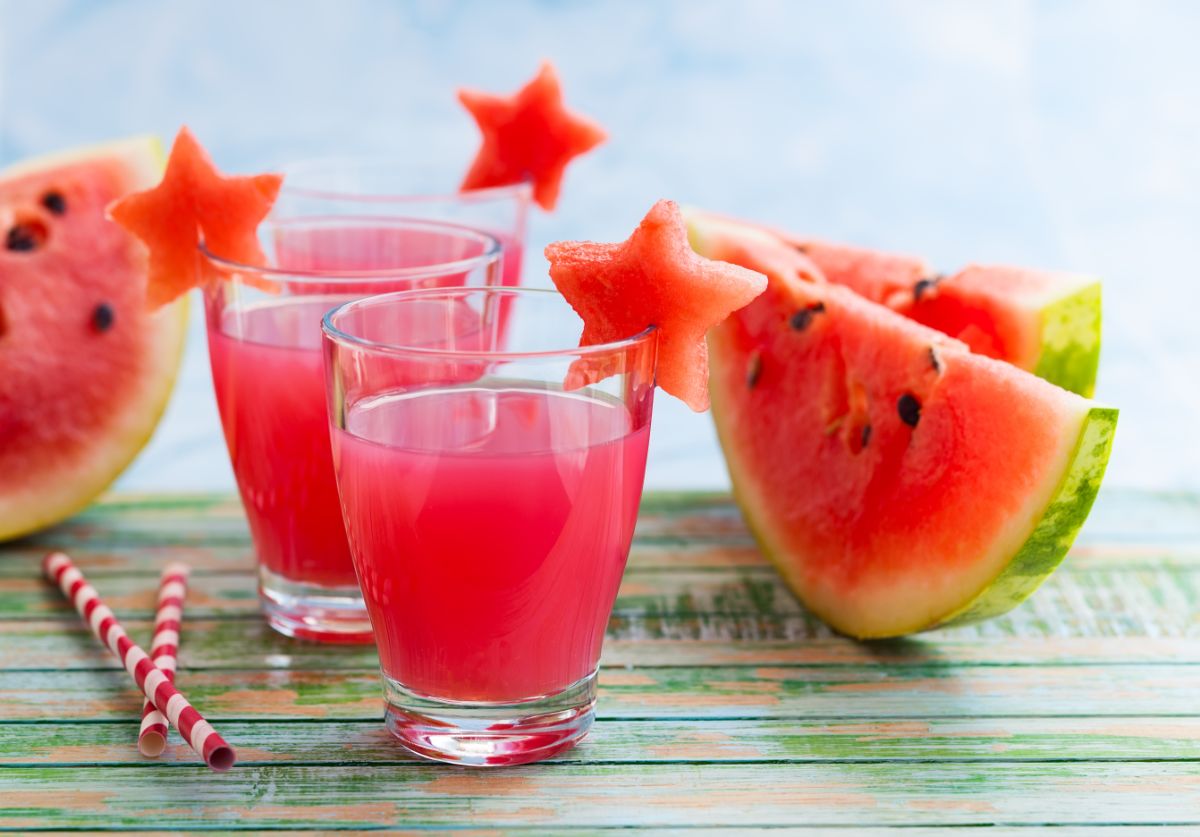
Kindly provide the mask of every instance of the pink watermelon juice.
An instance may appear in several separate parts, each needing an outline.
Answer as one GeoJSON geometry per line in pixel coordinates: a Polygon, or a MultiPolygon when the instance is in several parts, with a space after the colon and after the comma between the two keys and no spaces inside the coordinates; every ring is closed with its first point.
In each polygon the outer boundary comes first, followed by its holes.
{"type": "Polygon", "coordinates": [[[278,576],[320,586],[354,587],[356,580],[345,536],[331,460],[319,331],[314,325],[337,299],[292,297],[242,313],[236,338],[210,323],[209,346],[214,385],[228,450],[261,564],[278,576]]]}
{"type": "Polygon", "coordinates": [[[390,731],[412,752],[437,761],[479,765],[521,764],[549,757],[581,740],[592,724],[602,639],[630,547],[644,476],[654,389],[657,329],[598,346],[578,347],[582,322],[560,294],[547,290],[496,287],[432,288],[363,298],[339,307],[323,318],[327,387],[334,465],[353,559],[379,650],[390,731]],[[611,373],[605,380],[582,382],[579,364],[611,373]]]}
{"type": "Polygon", "coordinates": [[[470,386],[361,401],[347,415],[345,429],[333,433],[334,459],[346,512],[347,529],[386,677],[415,693],[458,701],[515,701],[558,692],[596,671],[605,627],[626,562],[643,482],[649,424],[635,428],[629,411],[621,404],[552,390],[498,389],[470,386]]]}
{"type": "Polygon", "coordinates": [[[452,225],[372,218],[366,221],[298,219],[285,225],[269,224],[273,266],[265,269],[208,259],[221,280],[209,284],[206,297],[210,359],[218,405],[230,457],[248,519],[260,567],[260,595],[269,624],[284,634],[320,640],[370,643],[371,633],[345,536],[331,458],[319,321],[326,311],[353,298],[416,287],[467,286],[499,283],[502,253],[496,239],[452,225]]]}

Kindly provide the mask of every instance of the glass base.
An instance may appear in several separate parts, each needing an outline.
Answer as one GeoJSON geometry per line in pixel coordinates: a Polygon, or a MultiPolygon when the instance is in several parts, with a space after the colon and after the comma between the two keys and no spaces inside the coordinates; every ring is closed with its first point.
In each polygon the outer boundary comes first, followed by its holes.
{"type": "Polygon", "coordinates": [[[555,694],[513,703],[447,701],[423,696],[384,676],[384,685],[387,704],[385,722],[389,730],[411,752],[429,760],[466,766],[490,767],[519,765],[546,759],[570,749],[587,734],[593,723],[597,674],[593,673],[555,694]]]}
{"type": "Polygon", "coordinates": [[[333,587],[305,584],[289,580],[260,566],[259,571],[259,598],[267,623],[276,631],[286,636],[320,642],[350,644],[371,644],[374,638],[359,587],[333,587]]]}

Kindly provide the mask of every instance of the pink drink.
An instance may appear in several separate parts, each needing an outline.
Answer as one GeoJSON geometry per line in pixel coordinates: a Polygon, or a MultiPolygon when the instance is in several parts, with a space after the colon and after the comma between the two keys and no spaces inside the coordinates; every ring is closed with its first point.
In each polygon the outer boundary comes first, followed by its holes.
{"type": "Polygon", "coordinates": [[[320,317],[337,302],[336,298],[288,297],[239,313],[240,337],[229,336],[230,324],[218,329],[210,319],[208,333],[212,374],[228,450],[261,564],[277,576],[329,587],[352,587],[357,583],[343,526],[331,458],[321,352],[320,317]]]}
{"type": "MultiPolygon", "coordinates": [[[[253,537],[260,570],[260,599],[269,625],[286,635],[339,642],[373,641],[345,535],[332,464],[320,322],[325,312],[350,299],[411,288],[483,286],[499,283],[501,252],[497,240],[454,225],[386,219],[316,218],[272,223],[271,266],[234,265],[209,255],[209,265],[218,277],[206,287],[207,318],[213,379],[227,445],[253,537]]],[[[463,325],[463,334],[479,336],[478,316],[463,325]]],[[[400,323],[411,332],[415,324],[400,323]]]]}
{"type": "Polygon", "coordinates": [[[386,677],[413,692],[456,701],[513,701],[559,692],[596,671],[605,627],[621,578],[633,532],[645,468],[649,421],[635,427],[628,408],[617,399],[605,400],[548,389],[488,388],[481,384],[372,397],[353,405],[333,438],[334,455],[352,549],[386,677]]]}

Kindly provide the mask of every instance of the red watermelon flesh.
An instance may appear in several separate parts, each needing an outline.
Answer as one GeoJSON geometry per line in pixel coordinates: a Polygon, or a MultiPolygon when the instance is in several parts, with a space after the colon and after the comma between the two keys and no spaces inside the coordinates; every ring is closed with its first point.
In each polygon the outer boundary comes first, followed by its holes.
{"type": "MultiPolygon", "coordinates": [[[[656,375],[658,386],[700,412],[708,408],[708,366],[705,334],[709,328],[760,294],[767,284],[763,275],[736,265],[701,257],[689,245],[687,229],[676,203],[662,199],[653,206],[629,238],[621,243],[554,242],[545,249],[553,283],[584,322],[580,345],[589,346],[632,338],[653,325],[658,330],[656,375]]],[[[600,379],[618,370],[597,367],[582,358],[569,381],[569,386],[600,379]]]]}
{"type": "Polygon", "coordinates": [[[804,253],[819,269],[824,278],[966,343],[973,352],[1004,360],[1074,392],[1090,397],[1094,389],[1099,360],[1101,308],[1100,282],[1091,276],[1014,267],[973,265],[951,274],[939,274],[919,257],[794,236],[691,209],[687,214],[707,228],[725,227],[738,237],[748,228],[760,229],[804,253]]]}
{"type": "Polygon", "coordinates": [[[527,179],[532,181],[535,201],[545,210],[552,210],[557,202],[565,169],[571,160],[600,144],[606,137],[605,131],[593,122],[566,109],[557,72],[551,63],[543,62],[536,77],[511,96],[506,97],[470,90],[459,90],[459,99],[478,124],[482,137],[482,144],[461,186],[463,191],[520,183],[527,179]]]}
{"type": "MultiPolygon", "coordinates": [[[[148,302],[154,307],[169,303],[206,280],[198,245],[202,240],[212,253],[233,262],[254,265],[266,263],[257,235],[257,227],[270,211],[282,182],[281,175],[222,176],[194,135],[184,125],[177,136],[160,183],[120,198],[108,209],[113,220],[144,242],[149,251],[148,302]]],[[[252,273],[245,276],[253,283],[252,273]]]]}
{"type": "Polygon", "coordinates": [[[792,240],[793,244],[816,263],[829,281],[848,286],[861,295],[964,342],[976,353],[1003,360],[1087,397],[1094,391],[1100,344],[1100,286],[1095,277],[1007,266],[971,265],[953,274],[937,274],[919,258],[812,240],[792,240]]]}
{"type": "Polygon", "coordinates": [[[181,356],[186,320],[186,305],[175,305],[152,314],[146,310],[146,254],[141,244],[105,218],[105,207],[114,199],[154,183],[161,172],[162,152],[157,140],[144,138],[33,160],[0,173],[0,224],[6,236],[0,251],[0,541],[45,527],[82,507],[114,480],[148,440],[167,402],[181,356]]]}
{"type": "MultiPolygon", "coordinates": [[[[1090,509],[1104,471],[1117,412],[1064,391],[1009,365],[969,352],[966,346],[836,285],[800,280],[794,271],[770,270],[768,291],[709,333],[713,413],[739,503],[762,546],[806,605],[840,631],[860,637],[890,636],[1000,614],[1024,599],[1061,560],[1090,509]]],[[[730,257],[753,269],[779,257],[767,240],[716,250],[708,237],[702,250],[713,257],[730,257]]]]}

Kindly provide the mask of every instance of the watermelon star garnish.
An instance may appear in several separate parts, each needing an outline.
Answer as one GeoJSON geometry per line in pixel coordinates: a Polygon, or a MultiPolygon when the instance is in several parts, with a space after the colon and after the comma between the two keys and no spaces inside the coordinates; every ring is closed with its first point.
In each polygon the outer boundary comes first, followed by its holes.
{"type": "Polygon", "coordinates": [[[698,256],[689,244],[686,227],[678,206],[673,201],[661,200],[655,204],[627,241],[621,243],[555,242],[545,249],[552,281],[584,322],[581,347],[631,338],[653,324],[658,330],[657,384],[699,413],[709,407],[706,332],[760,295],[767,288],[767,278],[756,271],[698,256]]]}
{"type": "Polygon", "coordinates": [[[145,243],[149,250],[147,301],[153,309],[168,303],[204,281],[198,246],[202,239],[210,251],[226,259],[247,264],[261,264],[266,261],[257,236],[257,227],[270,211],[282,183],[282,175],[222,176],[190,130],[184,125],[175,139],[162,180],[155,188],[131,194],[112,203],[107,211],[111,219],[145,243]]]}
{"type": "Polygon", "coordinates": [[[462,191],[519,183],[527,179],[532,181],[534,198],[544,210],[552,210],[556,205],[565,168],[572,159],[594,148],[606,138],[606,132],[595,123],[566,109],[557,72],[547,60],[533,79],[509,98],[466,89],[458,91],[459,100],[475,119],[482,134],[482,144],[461,186],[462,191]]]}

